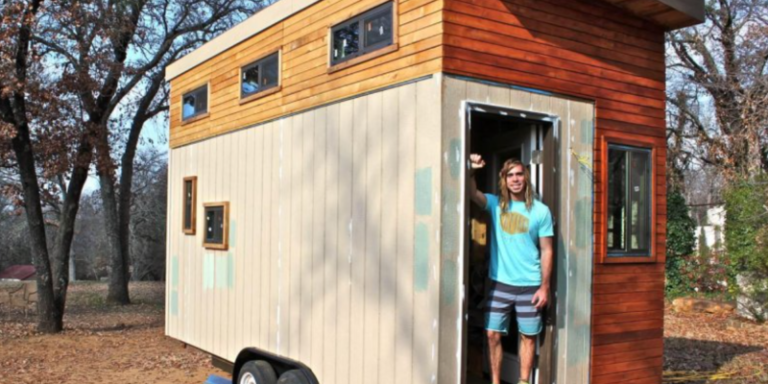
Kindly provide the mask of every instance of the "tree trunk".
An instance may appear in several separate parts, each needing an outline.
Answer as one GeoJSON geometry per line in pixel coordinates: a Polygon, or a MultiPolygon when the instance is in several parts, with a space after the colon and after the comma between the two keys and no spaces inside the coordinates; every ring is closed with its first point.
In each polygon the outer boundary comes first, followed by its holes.
{"type": "Polygon", "coordinates": [[[111,272],[109,282],[109,288],[107,298],[107,302],[116,304],[125,305],[130,304],[128,285],[128,268],[127,255],[123,253],[123,247],[121,243],[119,219],[118,215],[117,202],[113,177],[109,171],[102,171],[99,176],[103,206],[105,225],[109,247],[111,255],[111,272]]]}
{"type": "Polygon", "coordinates": [[[88,173],[93,154],[90,133],[86,131],[80,138],[80,143],[77,149],[74,166],[63,202],[60,217],[60,224],[56,236],[53,256],[54,296],[55,303],[63,315],[66,302],[69,280],[69,264],[76,220],[83,188],[88,177],[88,173]]]}
{"type": "Polygon", "coordinates": [[[143,126],[143,120],[135,118],[131,128],[125,151],[121,159],[121,168],[118,199],[119,197],[119,232],[118,234],[121,247],[121,251],[126,258],[129,258],[130,252],[130,227],[132,196],[133,164],[140,134],[143,126]]]}
{"type": "Polygon", "coordinates": [[[29,131],[27,124],[23,122],[17,125],[17,136],[11,141],[17,159],[22,187],[28,228],[31,242],[30,247],[32,258],[36,271],[36,279],[38,290],[37,308],[38,312],[38,331],[45,333],[55,333],[61,331],[63,327],[63,310],[55,306],[51,267],[48,252],[43,214],[40,202],[40,193],[29,131]]]}

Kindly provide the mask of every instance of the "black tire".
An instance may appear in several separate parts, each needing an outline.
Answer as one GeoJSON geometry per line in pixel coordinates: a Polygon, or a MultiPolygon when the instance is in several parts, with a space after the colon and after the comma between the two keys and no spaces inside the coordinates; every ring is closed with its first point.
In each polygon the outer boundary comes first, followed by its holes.
{"type": "Polygon", "coordinates": [[[310,384],[309,380],[305,376],[299,369],[295,369],[284,372],[281,376],[276,384],[310,384]]]}
{"type": "Polygon", "coordinates": [[[237,383],[235,384],[275,384],[277,381],[276,375],[274,370],[270,364],[264,361],[258,360],[260,361],[249,361],[243,365],[239,373],[237,383]]]}

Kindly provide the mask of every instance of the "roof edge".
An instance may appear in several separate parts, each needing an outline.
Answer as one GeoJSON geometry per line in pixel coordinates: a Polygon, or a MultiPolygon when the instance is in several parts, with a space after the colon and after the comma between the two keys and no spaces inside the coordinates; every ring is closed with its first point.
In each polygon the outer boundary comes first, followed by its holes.
{"type": "Polygon", "coordinates": [[[659,0],[660,2],[665,4],[670,7],[675,9],[701,22],[705,21],[704,0],[659,0]]]}
{"type": "Polygon", "coordinates": [[[165,80],[170,81],[201,64],[255,35],[293,15],[322,0],[278,0],[278,1],[261,10],[252,16],[191,52],[170,64],[166,68],[165,80]]]}

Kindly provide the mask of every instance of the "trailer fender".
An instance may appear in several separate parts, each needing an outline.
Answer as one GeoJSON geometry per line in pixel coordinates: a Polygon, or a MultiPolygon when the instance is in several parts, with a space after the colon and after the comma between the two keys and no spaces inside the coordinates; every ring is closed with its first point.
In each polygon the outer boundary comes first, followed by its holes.
{"type": "Polygon", "coordinates": [[[310,384],[319,384],[318,380],[315,376],[311,369],[301,362],[297,361],[265,351],[259,349],[254,347],[250,347],[242,350],[238,355],[234,363],[232,370],[233,381],[236,380],[242,367],[246,362],[254,360],[262,360],[268,362],[274,369],[278,378],[285,372],[292,370],[297,370],[301,372],[310,384]]]}

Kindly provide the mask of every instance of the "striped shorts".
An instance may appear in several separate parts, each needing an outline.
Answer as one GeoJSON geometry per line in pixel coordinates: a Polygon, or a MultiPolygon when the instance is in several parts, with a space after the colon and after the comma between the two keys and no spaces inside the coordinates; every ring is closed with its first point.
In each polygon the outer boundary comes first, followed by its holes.
{"type": "Polygon", "coordinates": [[[520,334],[528,335],[538,335],[542,329],[542,317],[541,312],[537,310],[532,302],[532,298],[539,287],[520,287],[508,285],[495,281],[491,280],[491,286],[488,295],[485,314],[485,326],[487,330],[499,332],[505,335],[508,333],[512,313],[514,310],[520,334]]]}

